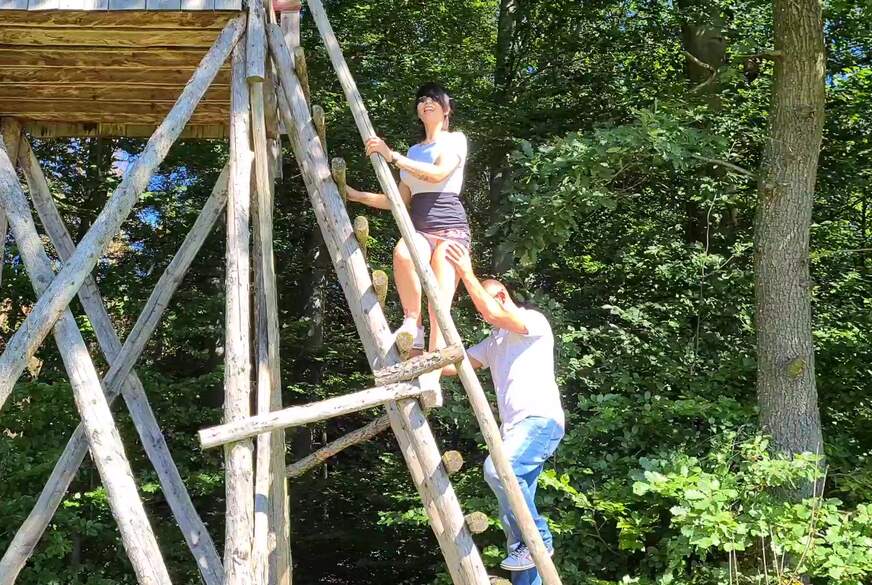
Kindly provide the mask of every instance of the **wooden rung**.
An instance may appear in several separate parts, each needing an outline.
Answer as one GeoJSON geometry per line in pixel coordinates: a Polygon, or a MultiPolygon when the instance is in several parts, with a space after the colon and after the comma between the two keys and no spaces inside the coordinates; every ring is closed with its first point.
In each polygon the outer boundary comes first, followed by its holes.
{"type": "Polygon", "coordinates": [[[309,81],[308,82],[307,66],[303,47],[299,46],[293,48],[294,62],[294,68],[301,85],[307,104],[311,101],[309,81]]]}
{"type": "Polygon", "coordinates": [[[331,162],[331,170],[333,178],[337,186],[343,202],[347,203],[346,165],[346,163],[344,159],[340,157],[334,157],[331,162]]]}
{"type": "Polygon", "coordinates": [[[365,259],[367,256],[367,248],[369,237],[369,224],[366,216],[357,216],[354,221],[353,226],[354,234],[363,252],[365,259]]]}
{"type": "Polygon", "coordinates": [[[487,515],[479,511],[477,511],[465,515],[465,522],[470,531],[474,534],[479,534],[487,530],[490,524],[487,515]]]}
{"type": "Polygon", "coordinates": [[[319,105],[312,105],[312,117],[324,151],[327,155],[326,130],[326,119],[324,109],[319,105]]]}
{"type": "Polygon", "coordinates": [[[510,580],[506,579],[502,577],[494,576],[489,576],[489,585],[512,585],[510,580]]]}
{"type": "Polygon", "coordinates": [[[201,446],[205,449],[250,438],[260,434],[294,426],[298,426],[356,412],[391,402],[420,395],[422,391],[419,386],[406,383],[399,383],[384,386],[380,386],[302,406],[292,407],[224,424],[199,431],[201,446]]]}
{"type": "Polygon", "coordinates": [[[404,362],[409,360],[411,356],[412,347],[414,343],[414,335],[408,332],[402,332],[397,334],[395,340],[395,344],[400,354],[401,358],[404,362]]]}
{"type": "Polygon", "coordinates": [[[448,474],[451,475],[457,473],[462,468],[464,461],[462,454],[458,451],[454,450],[443,452],[442,458],[442,462],[448,474]]]}
{"type": "Polygon", "coordinates": [[[385,271],[379,270],[375,270],[372,274],[372,280],[374,289],[380,305],[384,311],[389,284],[389,280],[385,271]]]}
{"type": "Polygon", "coordinates": [[[421,355],[379,370],[375,374],[376,385],[381,385],[413,380],[426,373],[438,370],[448,365],[461,361],[464,355],[462,347],[457,345],[451,345],[432,352],[425,353],[421,355]]]}

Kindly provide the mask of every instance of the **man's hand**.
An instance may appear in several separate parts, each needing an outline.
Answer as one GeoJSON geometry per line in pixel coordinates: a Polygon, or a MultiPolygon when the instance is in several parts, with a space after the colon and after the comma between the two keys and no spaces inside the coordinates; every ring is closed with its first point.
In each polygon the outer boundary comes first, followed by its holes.
{"type": "Polygon", "coordinates": [[[446,257],[461,277],[466,277],[473,274],[470,256],[466,248],[454,242],[449,242],[446,251],[446,257]]]}
{"type": "Polygon", "coordinates": [[[375,153],[379,154],[390,164],[393,160],[393,152],[383,140],[376,136],[367,140],[365,146],[366,155],[370,156],[375,153]]]}

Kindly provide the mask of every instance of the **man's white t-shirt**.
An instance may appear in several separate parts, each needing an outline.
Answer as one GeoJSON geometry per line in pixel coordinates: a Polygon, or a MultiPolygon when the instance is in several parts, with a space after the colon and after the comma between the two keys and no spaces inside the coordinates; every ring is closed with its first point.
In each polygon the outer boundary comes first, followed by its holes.
{"type": "Polygon", "coordinates": [[[554,339],[550,325],[544,315],[534,310],[520,309],[528,333],[524,335],[497,328],[484,340],[468,349],[467,353],[486,368],[490,368],[496,391],[499,414],[504,432],[525,418],[533,415],[554,419],[561,427],[566,424],[554,371],[554,339]]]}

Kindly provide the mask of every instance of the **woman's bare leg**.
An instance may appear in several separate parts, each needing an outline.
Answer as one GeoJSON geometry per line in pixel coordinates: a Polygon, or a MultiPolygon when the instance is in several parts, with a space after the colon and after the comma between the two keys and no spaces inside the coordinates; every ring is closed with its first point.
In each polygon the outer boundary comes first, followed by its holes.
{"type": "MultiPolygon", "coordinates": [[[[394,252],[394,276],[397,289],[403,309],[404,317],[410,319],[414,318],[420,325],[421,321],[421,312],[422,290],[420,280],[417,275],[410,253],[405,241],[401,239],[396,246],[394,252]]],[[[420,255],[424,258],[430,258],[430,246],[424,237],[416,233],[414,243],[420,255]]]]}
{"type": "MultiPolygon", "coordinates": [[[[449,242],[441,241],[436,247],[431,257],[431,267],[436,277],[438,287],[441,300],[449,309],[451,305],[456,289],[460,279],[453,266],[447,258],[445,251],[449,242]]],[[[444,336],[437,323],[433,303],[429,303],[430,333],[430,339],[429,350],[432,351],[445,346],[444,336]]]]}

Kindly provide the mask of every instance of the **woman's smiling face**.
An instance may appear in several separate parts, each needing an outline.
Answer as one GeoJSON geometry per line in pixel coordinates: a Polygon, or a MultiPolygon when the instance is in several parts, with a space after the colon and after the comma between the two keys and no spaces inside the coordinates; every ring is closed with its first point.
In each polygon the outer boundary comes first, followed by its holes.
{"type": "Polygon", "coordinates": [[[419,97],[417,104],[417,113],[419,118],[424,125],[434,124],[444,120],[447,113],[439,102],[439,101],[427,95],[419,97]]]}

